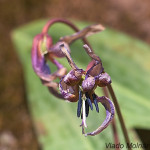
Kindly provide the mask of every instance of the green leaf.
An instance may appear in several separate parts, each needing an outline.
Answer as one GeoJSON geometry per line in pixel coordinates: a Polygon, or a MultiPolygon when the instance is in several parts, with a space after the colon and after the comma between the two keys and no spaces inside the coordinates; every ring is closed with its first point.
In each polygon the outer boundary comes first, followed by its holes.
{"type": "MultiPolygon", "coordinates": [[[[41,32],[42,28],[46,22],[44,19],[24,26],[15,30],[12,34],[12,38],[21,62],[23,66],[28,102],[31,112],[36,130],[38,134],[38,138],[44,150],[54,149],[57,150],[85,150],[106,149],[106,143],[114,143],[111,127],[109,127],[100,134],[93,137],[84,137],[81,133],[81,128],[79,127],[81,120],[76,117],[76,109],[77,103],[67,103],[58,99],[49,93],[47,88],[42,85],[39,79],[35,74],[32,68],[30,55],[32,42],[34,36],[41,32]]],[[[129,135],[132,142],[139,142],[138,137],[132,128],[136,127],[139,128],[145,128],[150,129],[150,93],[149,95],[150,83],[149,77],[150,75],[150,71],[149,67],[150,63],[150,47],[139,40],[133,39],[128,36],[108,28],[101,33],[92,36],[88,38],[93,48],[102,60],[105,70],[112,77],[112,85],[119,101],[120,107],[124,117],[125,122],[129,131],[129,135]]],[[[81,41],[77,41],[71,45],[71,54],[78,67],[85,69],[90,60],[82,47],[81,41]]],[[[92,130],[99,126],[103,121],[105,117],[105,111],[103,107],[99,105],[100,107],[100,113],[91,112],[87,120],[88,130],[92,130]]],[[[50,33],[53,39],[54,43],[62,36],[71,34],[74,31],[62,24],[57,24],[51,27],[50,33]]],[[[123,135],[117,118],[116,118],[119,135],[121,143],[124,143],[123,135]]],[[[80,22],[74,22],[81,29],[90,24],[80,22]]],[[[70,69],[66,59],[63,58],[59,60],[63,65],[70,69]]],[[[100,88],[96,91],[99,96],[103,96],[100,88]]],[[[57,68],[50,64],[52,72],[57,68]]]]}

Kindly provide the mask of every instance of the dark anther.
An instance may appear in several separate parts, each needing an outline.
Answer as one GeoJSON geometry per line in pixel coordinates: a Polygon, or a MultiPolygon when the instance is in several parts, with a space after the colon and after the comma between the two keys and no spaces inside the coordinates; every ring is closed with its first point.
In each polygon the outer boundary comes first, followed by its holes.
{"type": "Polygon", "coordinates": [[[89,105],[87,101],[85,101],[86,114],[86,117],[88,117],[89,113],[89,105]]]}
{"type": "Polygon", "coordinates": [[[96,96],[95,94],[91,95],[93,96],[94,106],[95,104],[96,110],[99,114],[99,109],[97,101],[96,96]]]}
{"type": "Polygon", "coordinates": [[[85,93],[86,97],[86,100],[88,103],[91,109],[92,110],[93,110],[93,106],[91,101],[87,92],[85,93]]]}
{"type": "Polygon", "coordinates": [[[80,117],[82,105],[82,93],[80,89],[79,91],[79,97],[77,111],[77,117],[80,117]]]}
{"type": "Polygon", "coordinates": [[[91,109],[92,110],[93,110],[93,106],[90,99],[88,97],[86,100],[89,105],[91,109]]]}

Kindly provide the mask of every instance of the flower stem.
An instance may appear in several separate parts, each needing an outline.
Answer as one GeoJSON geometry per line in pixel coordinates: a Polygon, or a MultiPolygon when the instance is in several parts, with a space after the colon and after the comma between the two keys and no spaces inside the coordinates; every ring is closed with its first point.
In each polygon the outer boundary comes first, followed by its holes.
{"type": "MultiPolygon", "coordinates": [[[[124,136],[126,143],[126,144],[130,144],[130,142],[127,130],[125,125],[121,111],[116,97],[112,87],[110,83],[107,87],[111,96],[113,100],[114,104],[115,105],[118,116],[121,126],[124,136]]],[[[126,147],[129,149],[127,150],[132,150],[130,146],[126,147]]]]}
{"type": "MultiPolygon", "coordinates": [[[[48,22],[44,27],[42,31],[43,34],[47,34],[49,29],[53,24],[58,23],[63,23],[71,27],[75,32],[79,32],[80,31],[73,23],[68,20],[59,18],[55,18],[57,19],[53,19],[49,21],[48,22]]],[[[89,43],[85,37],[82,38],[83,43],[88,45],[91,49],[93,52],[92,48],[89,43]]]]}
{"type": "MultiPolygon", "coordinates": [[[[114,118],[111,125],[112,125],[112,129],[114,137],[114,141],[115,145],[119,143],[119,138],[117,130],[115,118],[114,118]]],[[[109,98],[109,94],[107,88],[105,87],[101,88],[103,89],[103,92],[105,96],[109,98]]],[[[117,149],[117,147],[114,149],[119,150],[120,150],[119,146],[117,149]]]]}

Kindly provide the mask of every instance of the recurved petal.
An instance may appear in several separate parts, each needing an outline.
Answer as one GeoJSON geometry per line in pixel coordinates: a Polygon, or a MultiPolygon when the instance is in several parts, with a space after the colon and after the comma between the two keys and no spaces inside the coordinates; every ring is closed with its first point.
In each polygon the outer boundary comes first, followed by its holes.
{"type": "Polygon", "coordinates": [[[83,80],[82,84],[82,88],[84,92],[90,92],[94,89],[95,85],[95,78],[93,77],[88,77],[84,80],[83,80]]]}
{"type": "Polygon", "coordinates": [[[80,30],[80,31],[68,36],[63,37],[62,36],[60,40],[63,41],[64,41],[69,44],[70,44],[74,41],[81,38],[87,37],[91,35],[95,34],[104,30],[105,28],[100,24],[94,24],[96,25],[92,25],[87,27],[82,30],[80,30]]]}
{"type": "Polygon", "coordinates": [[[77,70],[72,70],[64,77],[64,81],[66,84],[71,86],[76,85],[79,83],[82,77],[83,71],[82,69],[75,69],[77,70]]]}
{"type": "Polygon", "coordinates": [[[63,77],[60,82],[59,85],[59,89],[61,93],[64,98],[65,99],[71,102],[75,102],[78,101],[79,95],[79,89],[78,85],[71,86],[67,85],[64,81],[64,77],[63,77]]]}
{"type": "Polygon", "coordinates": [[[62,45],[62,44],[67,48],[68,52],[69,53],[70,53],[70,49],[68,44],[66,42],[60,41],[58,42],[54,45],[51,47],[50,46],[49,52],[50,52],[54,53],[52,54],[58,57],[65,57],[65,55],[61,50],[60,45],[62,45]]]}
{"type": "Polygon", "coordinates": [[[101,87],[107,86],[107,85],[111,83],[111,78],[106,72],[101,74],[96,78],[97,85],[101,87]]]}
{"type": "Polygon", "coordinates": [[[88,74],[94,77],[99,75],[99,74],[103,72],[104,69],[103,68],[101,60],[90,48],[89,46],[85,44],[84,46],[83,46],[87,53],[92,59],[92,60],[88,65],[86,69],[87,73],[88,74]]]}
{"type": "Polygon", "coordinates": [[[86,73],[94,77],[95,77],[102,73],[104,69],[103,70],[102,63],[94,60],[92,60],[88,65],[86,71],[88,72],[86,73]]]}
{"type": "MultiPolygon", "coordinates": [[[[35,72],[41,79],[47,81],[51,81],[53,77],[50,76],[50,69],[46,63],[45,56],[44,58],[45,50],[44,52],[41,46],[41,42],[43,41],[43,36],[42,34],[38,34],[38,35],[34,37],[32,48],[32,54],[31,52],[32,61],[32,65],[35,72]]],[[[47,42],[49,42],[44,46],[50,46],[50,37],[46,37],[48,38],[47,42]]],[[[46,49],[48,48],[46,47],[45,47],[46,49]]]]}
{"type": "Polygon", "coordinates": [[[111,100],[104,96],[100,97],[97,97],[97,101],[101,103],[105,108],[106,112],[106,117],[104,121],[100,126],[101,127],[98,127],[95,131],[88,133],[85,134],[85,136],[90,135],[90,136],[94,136],[100,133],[101,132],[110,124],[114,117],[115,112],[115,108],[113,102],[112,104],[111,100]]]}

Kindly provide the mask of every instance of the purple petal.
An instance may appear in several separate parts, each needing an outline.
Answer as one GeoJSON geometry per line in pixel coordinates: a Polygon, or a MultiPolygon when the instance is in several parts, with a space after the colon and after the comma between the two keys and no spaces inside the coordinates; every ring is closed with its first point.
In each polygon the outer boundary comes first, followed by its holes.
{"type": "Polygon", "coordinates": [[[94,89],[95,85],[95,78],[93,77],[86,77],[85,81],[84,79],[82,83],[82,88],[84,92],[90,92],[94,89]]]}
{"type": "Polygon", "coordinates": [[[76,40],[79,39],[83,39],[81,38],[87,37],[93,34],[95,34],[104,30],[105,28],[100,24],[95,24],[97,25],[92,25],[85,28],[73,34],[68,36],[63,37],[62,36],[60,40],[63,41],[64,41],[69,44],[70,44],[76,40]]]}
{"type": "MultiPolygon", "coordinates": [[[[38,34],[38,35],[34,37],[32,48],[32,54],[31,52],[32,61],[32,65],[35,72],[42,80],[49,81],[53,80],[53,79],[50,75],[50,69],[46,63],[46,61],[44,55],[43,53],[42,55],[42,51],[40,47],[40,43],[43,39],[43,35],[42,34],[38,34]]],[[[50,45],[52,41],[51,41],[50,37],[47,36],[48,40],[47,41],[48,46],[50,45]]]]}
{"type": "Polygon", "coordinates": [[[76,85],[80,82],[82,77],[83,71],[82,69],[77,69],[75,70],[71,70],[64,78],[64,82],[68,85],[72,85],[70,86],[76,85]]]}
{"type": "Polygon", "coordinates": [[[96,77],[97,85],[101,87],[107,86],[107,85],[111,83],[111,78],[106,72],[104,73],[103,73],[96,77]]]}
{"type": "Polygon", "coordinates": [[[58,92],[58,91],[51,87],[48,87],[49,91],[54,95],[59,98],[64,99],[64,97],[59,93],[58,92]]]}
{"type": "Polygon", "coordinates": [[[61,50],[60,45],[62,45],[63,44],[67,49],[70,54],[70,49],[68,44],[62,41],[57,42],[56,44],[51,47],[50,46],[49,52],[53,53],[53,55],[55,55],[57,57],[62,58],[60,57],[65,57],[65,55],[61,50]]]}
{"type": "MultiPolygon", "coordinates": [[[[49,91],[54,95],[59,98],[61,98],[63,99],[62,95],[58,92],[58,83],[54,82],[52,82],[56,77],[55,72],[54,74],[50,74],[50,69],[46,63],[45,57],[44,54],[46,52],[42,51],[41,42],[45,42],[43,43],[45,47],[43,47],[47,50],[48,50],[52,43],[52,41],[50,37],[51,36],[45,35],[46,41],[43,41],[44,36],[41,34],[40,34],[36,36],[35,37],[33,41],[32,51],[31,55],[32,59],[32,65],[35,72],[39,77],[44,85],[48,87],[49,91]]],[[[59,67],[56,63],[58,62],[54,62],[59,69],[61,69],[59,74],[61,73],[63,68],[59,64],[59,67]]]]}
{"type": "Polygon", "coordinates": [[[102,63],[94,60],[92,60],[89,64],[86,70],[87,70],[87,74],[91,75],[91,76],[95,77],[102,73],[104,69],[103,70],[102,63]]]}
{"type": "Polygon", "coordinates": [[[98,97],[96,98],[98,102],[103,103],[101,104],[105,107],[106,111],[106,117],[104,121],[100,126],[101,127],[98,127],[95,131],[88,133],[85,134],[86,137],[88,135],[93,136],[99,134],[101,132],[110,124],[114,117],[115,112],[115,108],[112,102],[111,101],[111,100],[104,96],[100,97],[98,97]]]}
{"type": "Polygon", "coordinates": [[[61,93],[64,98],[65,99],[71,102],[75,102],[78,101],[79,97],[79,86],[78,85],[72,86],[67,85],[64,81],[64,77],[63,77],[60,82],[59,85],[59,89],[61,93]]]}
{"type": "Polygon", "coordinates": [[[102,73],[104,69],[102,65],[102,63],[100,57],[95,54],[88,45],[84,44],[86,45],[83,46],[87,53],[92,59],[92,60],[88,65],[86,69],[88,75],[90,75],[94,77],[95,77],[102,73]]]}

